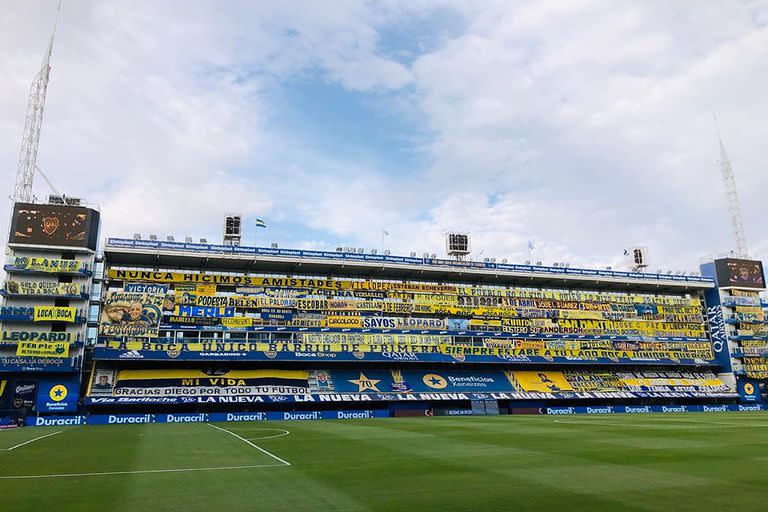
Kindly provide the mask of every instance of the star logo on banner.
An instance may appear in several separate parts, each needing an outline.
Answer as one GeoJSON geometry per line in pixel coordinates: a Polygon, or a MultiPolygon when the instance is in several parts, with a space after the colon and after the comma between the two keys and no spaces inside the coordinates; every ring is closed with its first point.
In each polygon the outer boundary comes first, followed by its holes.
{"type": "Polygon", "coordinates": [[[380,392],[376,385],[380,382],[380,380],[367,378],[362,372],[359,377],[357,380],[348,380],[348,382],[352,383],[358,386],[358,392],[373,391],[380,392]]]}
{"type": "Polygon", "coordinates": [[[423,382],[429,387],[435,389],[443,389],[447,387],[447,383],[446,379],[439,375],[435,374],[428,374],[423,376],[423,382]]]}
{"type": "Polygon", "coordinates": [[[49,395],[52,400],[56,402],[59,402],[65,399],[67,395],[67,388],[63,385],[59,384],[51,388],[49,395]]]}

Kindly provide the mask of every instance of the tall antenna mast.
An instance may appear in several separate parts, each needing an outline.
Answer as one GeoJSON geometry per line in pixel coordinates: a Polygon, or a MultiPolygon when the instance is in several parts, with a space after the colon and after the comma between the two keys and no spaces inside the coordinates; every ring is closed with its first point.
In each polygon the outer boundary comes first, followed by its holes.
{"type": "Polygon", "coordinates": [[[32,191],[45,102],[50,73],[50,60],[60,11],[61,1],[59,1],[55,22],[48,48],[40,69],[32,82],[27,106],[24,130],[22,138],[16,181],[12,199],[16,202],[32,202],[32,191]]]}
{"type": "Polygon", "coordinates": [[[717,125],[716,115],[715,121],[720,147],[720,164],[729,211],[731,218],[732,227],[736,242],[737,255],[744,258],[749,258],[747,247],[742,218],[740,205],[737,192],[734,174],[717,125]]]}

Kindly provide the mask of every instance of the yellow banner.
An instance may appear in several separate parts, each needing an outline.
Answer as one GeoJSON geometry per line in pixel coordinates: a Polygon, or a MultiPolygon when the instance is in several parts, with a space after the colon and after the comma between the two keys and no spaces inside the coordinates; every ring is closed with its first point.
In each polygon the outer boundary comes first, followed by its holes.
{"type": "Polygon", "coordinates": [[[214,296],[217,290],[217,286],[214,284],[197,284],[195,287],[195,292],[197,295],[208,296],[214,296]]]}
{"type": "Polygon", "coordinates": [[[194,305],[208,307],[235,307],[252,309],[260,307],[259,298],[248,296],[227,296],[205,295],[199,295],[195,297],[194,305]]]}
{"type": "Polygon", "coordinates": [[[513,371],[509,372],[505,372],[514,386],[516,382],[523,391],[536,392],[551,393],[563,391],[573,391],[573,388],[569,381],[565,378],[562,372],[542,371],[513,371]]]}
{"type": "Polygon", "coordinates": [[[340,289],[351,288],[350,281],[339,281],[328,279],[269,278],[245,275],[188,273],[123,270],[109,269],[106,274],[108,278],[130,281],[145,281],[169,283],[199,283],[233,285],[262,286],[297,288],[340,289]]]}
{"type": "Polygon", "coordinates": [[[357,316],[328,316],[326,320],[326,326],[333,328],[360,328],[362,325],[362,321],[361,317],[357,316]]]}
{"type": "Polygon", "coordinates": [[[84,262],[74,260],[41,258],[37,257],[16,257],[12,266],[16,269],[55,273],[77,273],[86,267],[84,262]]]}
{"type": "Polygon", "coordinates": [[[19,342],[16,353],[17,356],[34,357],[44,357],[65,358],[69,356],[69,343],[63,342],[19,342]]]}
{"type": "Polygon", "coordinates": [[[46,306],[35,306],[33,319],[35,322],[42,321],[60,321],[74,323],[76,312],[76,308],[72,307],[46,306]]]}
{"type": "Polygon", "coordinates": [[[170,283],[202,283],[232,285],[241,285],[261,287],[296,288],[342,290],[380,290],[417,291],[435,293],[456,293],[456,286],[450,285],[437,285],[417,282],[409,283],[323,279],[270,277],[270,278],[243,275],[190,273],[109,269],[106,273],[108,278],[129,281],[144,281],[170,283]]]}
{"type": "Polygon", "coordinates": [[[308,370],[284,370],[266,369],[262,370],[244,369],[236,369],[227,371],[220,375],[212,375],[197,369],[124,369],[118,371],[116,381],[145,380],[189,379],[193,385],[196,380],[207,382],[211,379],[218,379],[221,385],[227,384],[229,380],[268,378],[307,380],[308,376],[308,370]]]}
{"type": "Polygon", "coordinates": [[[9,280],[7,283],[7,289],[10,294],[35,295],[52,295],[79,296],[81,293],[81,287],[79,284],[71,283],[33,282],[9,280]]]}
{"type": "Polygon", "coordinates": [[[323,353],[346,352],[406,352],[428,354],[440,354],[458,357],[467,356],[518,356],[562,357],[577,359],[609,358],[614,359],[674,359],[691,358],[712,359],[712,351],[699,353],[676,350],[627,350],[605,349],[555,348],[536,348],[484,347],[457,345],[441,343],[442,335],[416,335],[332,333],[326,340],[324,334],[305,336],[302,342],[285,342],[273,343],[230,340],[209,340],[184,344],[147,341],[107,341],[107,348],[122,350],[171,351],[217,351],[308,352],[323,353]]]}
{"type": "Polygon", "coordinates": [[[253,318],[245,317],[225,317],[221,319],[222,325],[228,328],[240,328],[251,327],[253,324],[253,318]]]}

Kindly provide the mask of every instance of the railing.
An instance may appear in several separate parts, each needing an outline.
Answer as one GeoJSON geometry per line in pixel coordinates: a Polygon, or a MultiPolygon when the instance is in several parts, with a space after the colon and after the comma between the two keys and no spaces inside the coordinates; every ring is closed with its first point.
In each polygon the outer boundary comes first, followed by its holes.
{"type": "Polygon", "coordinates": [[[365,262],[373,262],[444,267],[550,274],[552,275],[602,277],[628,279],[701,283],[715,285],[712,278],[700,276],[687,276],[591,269],[553,267],[531,265],[465,261],[433,258],[418,258],[399,256],[366,254],[326,251],[316,251],[292,249],[280,249],[177,242],[152,241],[115,238],[107,238],[106,248],[152,249],[173,251],[283,257],[365,262]]]}

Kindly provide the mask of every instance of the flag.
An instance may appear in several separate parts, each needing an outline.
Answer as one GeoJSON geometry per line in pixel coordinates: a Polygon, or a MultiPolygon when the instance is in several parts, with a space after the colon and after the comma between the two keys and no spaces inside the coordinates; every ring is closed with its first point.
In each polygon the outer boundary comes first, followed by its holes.
{"type": "Polygon", "coordinates": [[[256,219],[255,220],[255,226],[258,227],[266,228],[266,224],[264,221],[264,220],[258,218],[256,219]]]}
{"type": "Polygon", "coordinates": [[[528,242],[528,249],[532,251],[533,250],[535,249],[534,241],[530,240],[528,242]]]}

